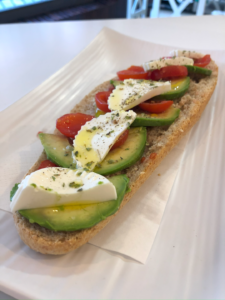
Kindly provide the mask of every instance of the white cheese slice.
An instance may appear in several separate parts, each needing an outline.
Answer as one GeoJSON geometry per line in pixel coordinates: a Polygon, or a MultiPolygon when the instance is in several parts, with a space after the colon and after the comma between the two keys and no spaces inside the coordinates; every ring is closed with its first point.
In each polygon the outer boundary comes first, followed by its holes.
{"type": "Polygon", "coordinates": [[[78,133],[75,137],[74,142],[74,158],[78,168],[87,168],[92,171],[96,165],[102,161],[120,136],[131,124],[136,118],[136,113],[132,111],[124,112],[126,111],[116,111],[109,113],[105,114],[93,119],[85,124],[78,133]]]}
{"type": "Polygon", "coordinates": [[[88,172],[80,170],[72,170],[64,168],[52,167],[35,171],[22,180],[17,191],[14,196],[10,205],[12,212],[23,209],[29,209],[65,205],[71,205],[101,202],[117,199],[117,195],[115,187],[109,180],[102,176],[93,172],[88,173],[88,172]]]}
{"type": "Polygon", "coordinates": [[[162,58],[158,60],[154,60],[144,63],[143,66],[144,70],[147,71],[151,70],[160,69],[167,66],[176,65],[193,65],[194,63],[193,59],[187,57],[183,57],[184,56],[180,57],[164,58],[162,58]]]}
{"type": "Polygon", "coordinates": [[[109,109],[112,110],[128,110],[149,99],[160,94],[165,93],[171,90],[171,85],[170,81],[164,82],[151,81],[147,80],[142,80],[128,79],[116,86],[116,87],[112,92],[108,99],[109,109]]]}
{"type": "Polygon", "coordinates": [[[194,59],[198,59],[204,57],[204,54],[198,52],[186,50],[172,50],[169,55],[173,57],[173,56],[180,57],[188,57],[194,59]]]}

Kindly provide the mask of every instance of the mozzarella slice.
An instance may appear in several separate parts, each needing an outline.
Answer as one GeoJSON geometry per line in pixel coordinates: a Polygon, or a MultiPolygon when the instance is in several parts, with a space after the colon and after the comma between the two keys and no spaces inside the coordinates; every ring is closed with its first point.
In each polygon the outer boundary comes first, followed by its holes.
{"type": "Polygon", "coordinates": [[[117,195],[115,187],[109,180],[102,176],[93,172],[89,173],[82,170],[76,170],[76,171],[64,168],[52,167],[35,171],[26,177],[19,185],[19,187],[10,204],[12,212],[23,209],[29,209],[54,206],[67,205],[74,205],[78,204],[102,202],[116,199],[117,195]]]}
{"type": "Polygon", "coordinates": [[[183,57],[188,57],[194,59],[198,59],[204,57],[204,54],[198,52],[186,50],[173,50],[171,51],[170,52],[170,56],[183,57]]]}
{"type": "Polygon", "coordinates": [[[108,99],[109,109],[112,110],[126,110],[130,109],[147,100],[157,95],[167,92],[171,90],[171,84],[169,81],[165,82],[160,82],[144,80],[127,79],[122,83],[116,86],[116,87],[112,92],[108,99]]]}
{"type": "Polygon", "coordinates": [[[127,129],[136,118],[136,114],[132,111],[127,112],[123,111],[115,111],[110,113],[105,114],[93,119],[85,124],[81,129],[76,136],[74,140],[74,158],[79,168],[86,168],[90,170],[93,170],[95,166],[103,160],[111,148],[117,140],[122,133],[127,129]]]}
{"type": "Polygon", "coordinates": [[[154,60],[144,63],[143,66],[144,70],[147,71],[151,70],[160,69],[163,67],[174,65],[193,65],[194,63],[193,59],[186,57],[175,57],[175,56],[171,58],[162,58],[158,60],[154,60]]]}

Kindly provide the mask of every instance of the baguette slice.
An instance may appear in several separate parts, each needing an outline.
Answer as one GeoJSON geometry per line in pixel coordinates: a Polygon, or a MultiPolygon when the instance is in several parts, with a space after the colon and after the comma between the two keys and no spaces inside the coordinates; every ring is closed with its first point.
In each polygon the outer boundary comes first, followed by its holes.
{"type": "MultiPolygon", "coordinates": [[[[131,191],[126,194],[118,211],[114,214],[91,228],[72,232],[55,232],[44,228],[36,224],[32,224],[17,212],[13,215],[16,227],[21,238],[30,248],[41,253],[57,255],[64,254],[77,248],[86,243],[108,224],[130,199],[157,167],[163,159],[173,148],[180,140],[193,126],[199,119],[203,111],[211,97],[216,86],[218,74],[218,68],[215,62],[211,61],[207,68],[212,70],[212,76],[203,78],[198,82],[191,80],[190,86],[188,92],[181,98],[174,101],[175,105],[181,110],[179,117],[172,125],[165,127],[156,127],[147,129],[147,145],[143,156],[147,159],[142,163],[138,162],[127,169],[116,174],[126,174],[130,179],[130,185],[131,191]]],[[[107,81],[97,87],[84,98],[71,112],[80,112],[94,115],[95,111],[95,94],[100,91],[108,90],[110,83],[107,81]]],[[[47,158],[44,151],[37,161],[27,174],[36,171],[41,161],[47,158]]],[[[60,134],[56,129],[55,133],[60,134]]]]}

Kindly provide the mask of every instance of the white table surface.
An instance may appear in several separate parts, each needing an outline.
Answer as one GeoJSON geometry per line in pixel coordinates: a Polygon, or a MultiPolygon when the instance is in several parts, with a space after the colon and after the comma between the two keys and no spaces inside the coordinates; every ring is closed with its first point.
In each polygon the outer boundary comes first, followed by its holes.
{"type": "Polygon", "coordinates": [[[156,19],[134,19],[126,20],[122,19],[114,20],[78,21],[26,24],[20,24],[0,25],[0,76],[1,80],[0,101],[0,111],[4,109],[32,90],[68,62],[90,43],[99,32],[105,26],[130,36],[151,42],[168,45],[198,48],[220,50],[225,49],[225,16],[204,16],[198,17],[194,16],[192,17],[183,17],[156,19]]]}
{"type": "MultiPolygon", "coordinates": [[[[211,50],[225,50],[225,16],[206,16],[198,17],[187,17],[156,19],[107,20],[58,22],[50,23],[0,25],[0,80],[1,84],[0,95],[0,111],[5,109],[37,86],[68,62],[90,43],[101,30],[105,26],[127,35],[147,41],[161,44],[198,49],[203,48],[211,50]]],[[[4,294],[0,292],[0,299],[15,299],[4,294]]],[[[200,282],[203,291],[207,282],[200,282]]],[[[222,272],[217,279],[221,281],[222,272]]]]}

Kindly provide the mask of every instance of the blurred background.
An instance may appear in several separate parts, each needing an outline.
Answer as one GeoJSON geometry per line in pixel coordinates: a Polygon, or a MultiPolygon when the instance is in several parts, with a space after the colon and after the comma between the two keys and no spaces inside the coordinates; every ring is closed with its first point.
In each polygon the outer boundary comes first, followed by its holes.
{"type": "Polygon", "coordinates": [[[224,14],[225,0],[0,0],[0,24],[9,23],[58,21],[71,20],[82,20],[120,18],[128,18],[149,17],[153,18],[158,17],[162,17],[188,15],[219,14],[224,14]]]}

